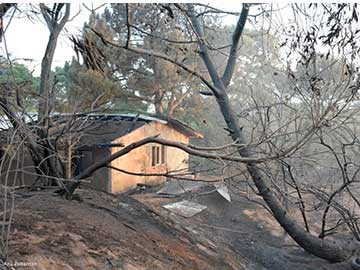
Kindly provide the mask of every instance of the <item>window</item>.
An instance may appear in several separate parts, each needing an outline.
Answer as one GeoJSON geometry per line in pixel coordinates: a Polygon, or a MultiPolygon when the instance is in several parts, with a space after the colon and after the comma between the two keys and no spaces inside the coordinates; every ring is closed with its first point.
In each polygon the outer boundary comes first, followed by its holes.
{"type": "Polygon", "coordinates": [[[161,147],[161,162],[162,164],[166,164],[166,148],[163,144],[161,147]]]}
{"type": "Polygon", "coordinates": [[[151,165],[154,166],[161,164],[166,164],[166,146],[162,145],[160,146],[152,146],[151,153],[151,165]]]}

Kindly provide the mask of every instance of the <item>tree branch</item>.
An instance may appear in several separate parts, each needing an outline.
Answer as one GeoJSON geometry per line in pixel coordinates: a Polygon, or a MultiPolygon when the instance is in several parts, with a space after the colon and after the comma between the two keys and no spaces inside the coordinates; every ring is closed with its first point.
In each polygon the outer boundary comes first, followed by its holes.
{"type": "Polygon", "coordinates": [[[131,36],[131,30],[130,26],[131,20],[129,10],[129,4],[127,3],[125,4],[126,14],[126,19],[127,33],[127,37],[126,41],[125,48],[128,48],[129,46],[129,44],[131,36]]]}
{"type": "Polygon", "coordinates": [[[225,89],[225,87],[220,77],[219,76],[214,63],[209,53],[207,46],[205,42],[205,38],[202,30],[195,13],[193,4],[187,4],[188,10],[187,12],[191,22],[194,29],[195,34],[197,35],[200,49],[200,54],[206,66],[213,83],[213,86],[210,88],[216,97],[218,97],[225,89]]]}
{"type": "Polygon", "coordinates": [[[233,34],[231,47],[226,68],[222,77],[222,78],[223,83],[226,88],[229,84],[233,75],[235,68],[237,55],[238,53],[238,46],[240,38],[242,35],[247,19],[249,11],[249,5],[247,4],[243,4],[243,7],[237,23],[236,28],[233,34]]]}
{"type": "Polygon", "coordinates": [[[127,48],[124,46],[119,45],[105,38],[103,35],[92,28],[89,28],[98,36],[99,36],[102,41],[105,45],[109,44],[115,47],[128,50],[136,53],[141,54],[147,55],[159,58],[167,61],[180,67],[192,75],[196,77],[202,81],[205,85],[215,92],[216,91],[218,91],[206,78],[196,71],[192,69],[186,65],[164,54],[152,50],[148,50],[140,48],[130,47],[127,48]]]}
{"type": "MultiPolygon", "coordinates": [[[[224,178],[210,179],[199,179],[191,178],[183,176],[184,175],[190,175],[190,173],[188,174],[182,174],[184,173],[179,174],[175,174],[171,172],[161,173],[142,173],[132,172],[116,167],[108,165],[106,167],[123,173],[136,176],[152,176],[167,177],[179,180],[193,181],[200,182],[206,182],[210,183],[215,182],[219,182],[224,180],[224,178]]],[[[232,179],[232,177],[236,177],[233,175],[229,177],[226,177],[226,179],[232,179]]]]}
{"type": "MultiPolygon", "coordinates": [[[[65,4],[65,13],[63,17],[58,24],[56,17],[49,17],[49,9],[44,4],[40,4],[41,12],[49,28],[50,34],[48,42],[44,56],[42,60],[41,66],[40,87],[40,94],[43,100],[40,100],[38,107],[38,121],[45,121],[46,116],[49,112],[50,77],[51,70],[51,66],[55,52],[57,44],[58,37],[60,33],[68,19],[70,14],[70,4],[65,4]]],[[[55,12],[60,12],[60,9],[55,12]]]]}
{"type": "Polygon", "coordinates": [[[44,3],[40,3],[40,5],[41,13],[49,29],[52,30],[53,28],[52,20],[51,19],[48,13],[48,9],[44,3]]]}
{"type": "Polygon", "coordinates": [[[67,22],[69,18],[70,12],[70,4],[66,4],[65,11],[65,13],[63,17],[59,23],[58,22],[58,27],[60,30],[63,29],[63,28],[67,22]]]}

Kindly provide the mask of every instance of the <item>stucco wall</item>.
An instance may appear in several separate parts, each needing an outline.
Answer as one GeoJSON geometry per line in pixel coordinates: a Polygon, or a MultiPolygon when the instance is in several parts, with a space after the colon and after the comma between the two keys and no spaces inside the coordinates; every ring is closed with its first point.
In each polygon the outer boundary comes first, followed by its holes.
{"type": "MultiPolygon", "coordinates": [[[[151,147],[156,144],[149,144],[136,149],[124,156],[112,161],[111,165],[122,169],[129,172],[138,173],[163,173],[167,171],[176,170],[188,167],[188,154],[181,150],[170,147],[166,147],[166,162],[165,166],[163,165],[152,166],[151,161],[151,147]]],[[[161,138],[179,142],[188,143],[189,139],[184,135],[166,126],[156,122],[151,122],[120,138],[114,141],[114,143],[122,143],[126,145],[149,136],[153,136],[159,134],[161,138]]],[[[123,192],[139,183],[150,184],[160,183],[166,180],[166,177],[152,176],[136,176],[123,173],[115,170],[111,170],[111,192],[123,192]]],[[[122,148],[112,147],[112,153],[119,151],[122,148]]]]}

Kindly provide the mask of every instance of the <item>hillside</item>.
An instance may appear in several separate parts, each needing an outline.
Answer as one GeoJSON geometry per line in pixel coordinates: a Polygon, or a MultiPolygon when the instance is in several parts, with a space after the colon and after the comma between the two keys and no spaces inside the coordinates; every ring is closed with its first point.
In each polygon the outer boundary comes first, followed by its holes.
{"type": "Polygon", "coordinates": [[[283,269],[293,270],[298,269],[350,269],[348,264],[330,264],[307,254],[295,245],[282,231],[265,210],[241,199],[229,203],[215,192],[205,192],[200,196],[194,196],[193,192],[181,195],[208,206],[207,209],[190,218],[184,218],[168,211],[160,206],[181,198],[158,198],[155,193],[137,194],[130,196],[106,194],[102,192],[86,190],[78,190],[79,200],[66,200],[48,193],[38,192],[27,198],[17,199],[9,246],[9,257],[7,265],[23,263],[27,267],[3,268],[7,269],[47,269],[121,269],[125,270],[176,269],[191,269],[195,270],[216,269],[232,270],[283,269]]]}

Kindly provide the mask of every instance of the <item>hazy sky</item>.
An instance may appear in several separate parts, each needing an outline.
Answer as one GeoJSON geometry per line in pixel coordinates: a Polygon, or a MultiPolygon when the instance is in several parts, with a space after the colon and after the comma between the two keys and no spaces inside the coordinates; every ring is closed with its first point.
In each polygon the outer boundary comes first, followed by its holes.
{"type": "MultiPolygon", "coordinates": [[[[35,69],[35,74],[38,75],[40,70],[41,61],[44,54],[49,34],[48,28],[42,18],[36,21],[32,21],[18,14],[15,15],[6,31],[5,36],[8,50],[12,58],[20,59],[24,58],[34,60],[25,62],[31,69],[35,69]]],[[[79,4],[73,4],[71,8],[71,12],[70,19],[74,16],[73,20],[67,23],[58,41],[54,59],[53,66],[62,66],[66,60],[70,60],[74,54],[71,43],[68,37],[72,34],[79,34],[84,23],[88,18],[91,13],[79,4]]],[[[1,53],[5,56],[5,45],[3,41],[1,44],[1,53]]],[[[21,4],[19,8],[27,8],[25,4],[21,4]]],[[[7,26],[8,20],[4,22],[5,27],[7,26]]]]}
{"type": "MultiPolygon", "coordinates": [[[[18,62],[28,65],[31,70],[34,70],[34,75],[39,75],[40,71],[41,62],[46,46],[49,32],[45,23],[41,18],[38,20],[33,22],[23,15],[16,13],[5,33],[5,36],[7,47],[12,59],[18,59],[18,62]]],[[[75,35],[79,34],[85,21],[89,18],[90,12],[80,3],[74,3],[71,7],[71,11],[70,18],[74,18],[69,22],[68,22],[59,39],[53,63],[53,68],[56,66],[62,66],[67,61],[71,60],[72,56],[75,55],[70,41],[68,37],[71,35],[75,35]]],[[[209,4],[217,7],[232,11],[241,11],[241,2],[237,3],[229,1],[214,1],[209,4]]],[[[225,21],[228,23],[236,23],[236,16],[231,16],[225,21]]],[[[5,56],[5,45],[3,41],[0,45],[1,54],[5,56]]],[[[27,4],[22,4],[18,7],[22,10],[30,8],[27,4]]],[[[102,5],[101,1],[93,4],[95,8],[102,5]]],[[[4,21],[4,29],[5,29],[9,21],[7,17],[4,21]]],[[[86,3],[87,7],[91,7],[91,3],[86,3]]],[[[210,2],[202,2],[207,4],[210,2]]],[[[103,6],[100,10],[104,10],[103,6]]]]}

